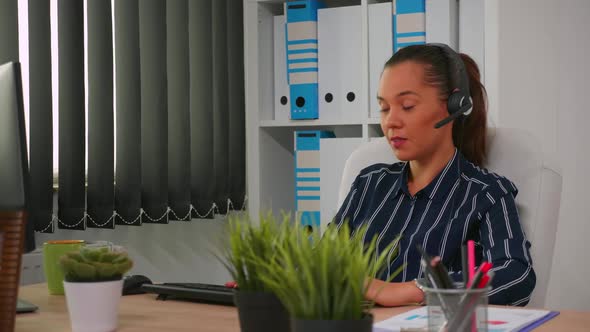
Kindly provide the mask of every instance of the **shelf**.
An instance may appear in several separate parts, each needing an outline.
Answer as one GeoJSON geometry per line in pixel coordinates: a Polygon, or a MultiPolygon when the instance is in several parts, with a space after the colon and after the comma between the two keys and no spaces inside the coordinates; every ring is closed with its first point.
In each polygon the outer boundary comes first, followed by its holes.
{"type": "Polygon", "coordinates": [[[260,128],[277,127],[304,127],[327,126],[359,125],[363,124],[359,121],[335,120],[327,120],[318,119],[314,120],[288,120],[284,121],[276,120],[264,120],[260,121],[260,128]]]}
{"type": "Polygon", "coordinates": [[[257,3],[283,3],[286,1],[284,0],[248,0],[248,2],[257,3]]]}
{"type": "Polygon", "coordinates": [[[281,127],[304,127],[327,126],[346,126],[367,124],[370,125],[380,125],[380,118],[368,118],[364,120],[326,120],[322,119],[310,120],[261,120],[258,126],[262,128],[281,127]]]}
{"type": "MultiPolygon", "coordinates": [[[[327,7],[339,7],[355,5],[359,5],[361,4],[361,0],[325,0],[324,3],[327,7]]],[[[285,0],[248,0],[248,2],[255,3],[264,3],[279,4],[284,3],[287,1],[285,0]]],[[[374,1],[377,2],[383,2],[380,0],[378,1],[374,1]]]]}
{"type": "Polygon", "coordinates": [[[376,137],[380,137],[384,135],[383,131],[382,131],[380,123],[378,119],[369,119],[373,121],[368,123],[368,137],[371,138],[376,137]]]}

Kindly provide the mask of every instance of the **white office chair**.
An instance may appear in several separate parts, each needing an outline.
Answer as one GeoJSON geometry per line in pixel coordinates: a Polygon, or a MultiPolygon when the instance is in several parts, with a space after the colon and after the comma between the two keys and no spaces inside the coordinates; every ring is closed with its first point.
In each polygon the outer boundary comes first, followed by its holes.
{"type": "MultiPolygon", "coordinates": [[[[531,135],[519,129],[497,128],[488,130],[488,159],[485,165],[488,169],[506,177],[515,183],[519,191],[516,200],[519,216],[528,240],[532,243],[531,252],[534,268],[537,278],[536,286],[528,305],[535,307],[544,307],[551,270],[559,212],[562,182],[562,178],[559,171],[543,158],[541,141],[537,140],[531,135]]],[[[364,144],[353,152],[346,162],[341,180],[338,203],[342,204],[355,178],[363,168],[376,163],[392,163],[397,161],[387,141],[380,137],[364,144]]]]}

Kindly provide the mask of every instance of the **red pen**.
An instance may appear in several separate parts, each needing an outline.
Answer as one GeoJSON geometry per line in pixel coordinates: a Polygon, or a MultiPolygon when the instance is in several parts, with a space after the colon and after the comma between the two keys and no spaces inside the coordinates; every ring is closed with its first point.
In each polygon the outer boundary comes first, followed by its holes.
{"type": "Polygon", "coordinates": [[[479,268],[483,274],[485,274],[492,268],[493,264],[489,262],[483,262],[480,266],[479,268]]]}
{"type": "Polygon", "coordinates": [[[489,276],[487,275],[485,275],[481,280],[479,284],[478,283],[478,288],[484,288],[489,281],[489,276]]]}
{"type": "Polygon", "coordinates": [[[475,275],[471,281],[471,285],[470,285],[469,289],[473,289],[480,288],[481,282],[486,275],[487,272],[491,269],[492,265],[492,263],[488,262],[483,262],[479,267],[475,275]]]}
{"type": "Polygon", "coordinates": [[[479,288],[484,288],[490,283],[492,278],[493,278],[494,273],[493,271],[489,271],[482,279],[479,284],[478,287],[479,288]]]}

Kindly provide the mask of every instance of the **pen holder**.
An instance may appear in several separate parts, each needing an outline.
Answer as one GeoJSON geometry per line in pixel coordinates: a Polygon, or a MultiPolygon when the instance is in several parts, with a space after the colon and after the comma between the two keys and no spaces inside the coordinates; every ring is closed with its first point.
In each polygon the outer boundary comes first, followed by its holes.
{"type": "Polygon", "coordinates": [[[490,287],[472,290],[459,288],[455,289],[434,289],[429,287],[423,286],[427,306],[428,318],[428,331],[469,332],[487,332],[487,320],[488,294],[490,287]]]}

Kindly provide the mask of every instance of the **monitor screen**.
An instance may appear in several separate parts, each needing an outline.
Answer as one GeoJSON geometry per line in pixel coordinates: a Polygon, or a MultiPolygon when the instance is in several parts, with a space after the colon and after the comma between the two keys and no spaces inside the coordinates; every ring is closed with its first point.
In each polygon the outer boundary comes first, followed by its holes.
{"type": "MultiPolygon", "coordinates": [[[[28,172],[28,163],[25,133],[25,126],[20,67],[18,63],[13,62],[0,65],[0,211],[27,210],[28,172]]],[[[34,249],[33,225],[27,225],[25,251],[30,251],[34,249]]]]}

